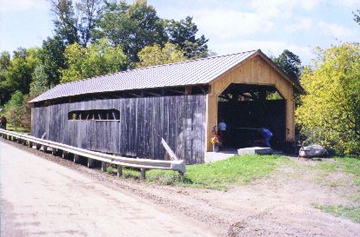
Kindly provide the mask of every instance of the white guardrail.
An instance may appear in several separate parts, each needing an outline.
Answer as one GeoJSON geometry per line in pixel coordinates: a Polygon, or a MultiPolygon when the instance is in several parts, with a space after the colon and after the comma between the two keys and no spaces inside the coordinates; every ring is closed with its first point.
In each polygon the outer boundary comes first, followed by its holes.
{"type": "Polygon", "coordinates": [[[2,137],[9,140],[16,140],[27,145],[32,148],[35,145],[38,150],[42,146],[44,151],[47,151],[51,147],[53,154],[57,153],[62,151],[63,154],[74,154],[74,161],[78,161],[79,157],[83,157],[88,158],[88,165],[90,168],[89,161],[93,160],[102,161],[102,169],[105,170],[106,168],[106,163],[113,164],[118,166],[118,176],[122,176],[122,167],[130,167],[137,168],[141,169],[141,178],[145,178],[145,171],[148,169],[155,169],[172,170],[177,171],[182,174],[186,173],[186,168],[184,160],[176,160],[172,161],[160,160],[145,159],[135,158],[130,158],[107,154],[102,153],[88,150],[87,149],[79,148],[47,140],[34,137],[34,136],[27,135],[0,129],[0,134],[2,134],[2,137]]]}

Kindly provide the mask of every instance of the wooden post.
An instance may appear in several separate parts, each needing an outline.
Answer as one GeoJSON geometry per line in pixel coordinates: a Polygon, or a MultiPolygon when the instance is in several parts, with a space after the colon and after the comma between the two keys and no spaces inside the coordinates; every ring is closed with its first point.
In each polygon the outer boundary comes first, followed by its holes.
{"type": "Polygon", "coordinates": [[[47,146],[43,146],[43,152],[46,153],[48,152],[48,147],[47,146]]]}
{"type": "Polygon", "coordinates": [[[56,149],[57,148],[52,148],[52,155],[57,156],[60,154],[60,150],[56,149]]]}
{"type": "Polygon", "coordinates": [[[73,156],[73,162],[76,163],[80,163],[80,156],[75,154],[73,156]]]}
{"type": "Polygon", "coordinates": [[[68,152],[64,151],[63,150],[61,156],[63,159],[67,159],[68,155],[68,152]]]}
{"type": "Polygon", "coordinates": [[[28,147],[31,148],[33,147],[33,144],[30,140],[28,143],[28,147]]]}
{"type": "Polygon", "coordinates": [[[93,168],[95,165],[95,160],[93,159],[88,158],[87,161],[87,167],[89,168],[93,168]]]}
{"type": "Polygon", "coordinates": [[[40,150],[41,146],[40,144],[36,144],[36,149],[39,150],[40,150]]]}
{"type": "Polygon", "coordinates": [[[106,172],[106,167],[107,169],[106,165],[106,162],[101,162],[101,171],[106,172]]]}
{"type": "Polygon", "coordinates": [[[140,179],[144,180],[145,178],[146,180],[146,169],[142,168],[140,170],[140,179]]]}
{"type": "Polygon", "coordinates": [[[120,177],[124,174],[123,173],[122,166],[118,165],[117,168],[117,176],[120,177]]]}

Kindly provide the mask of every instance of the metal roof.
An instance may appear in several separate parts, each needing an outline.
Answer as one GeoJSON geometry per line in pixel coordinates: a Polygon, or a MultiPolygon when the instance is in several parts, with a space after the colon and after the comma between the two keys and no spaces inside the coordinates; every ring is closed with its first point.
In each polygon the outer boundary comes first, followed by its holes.
{"type": "Polygon", "coordinates": [[[125,71],[113,74],[105,75],[74,82],[60,84],[30,101],[30,103],[59,98],[87,94],[142,89],[195,85],[207,84],[256,53],[262,51],[258,50],[254,50],[245,52],[204,58],[157,66],[125,71]]]}

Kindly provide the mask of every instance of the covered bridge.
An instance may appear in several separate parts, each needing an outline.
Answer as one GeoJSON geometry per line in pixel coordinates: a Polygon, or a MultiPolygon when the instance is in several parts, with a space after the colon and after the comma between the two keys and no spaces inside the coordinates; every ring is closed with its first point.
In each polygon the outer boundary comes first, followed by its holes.
{"type": "Polygon", "coordinates": [[[59,85],[51,89],[32,100],[32,135],[50,140],[87,149],[126,156],[159,159],[166,159],[166,152],[161,143],[161,137],[165,140],[178,156],[190,163],[202,163],[206,152],[212,150],[211,139],[213,129],[221,118],[228,124],[228,133],[224,146],[236,148],[253,145],[257,135],[250,128],[268,127],[274,132],[274,146],[295,138],[293,89],[301,91],[301,87],[280,70],[270,59],[259,50],[245,52],[206,58],[126,71],[59,85]]]}

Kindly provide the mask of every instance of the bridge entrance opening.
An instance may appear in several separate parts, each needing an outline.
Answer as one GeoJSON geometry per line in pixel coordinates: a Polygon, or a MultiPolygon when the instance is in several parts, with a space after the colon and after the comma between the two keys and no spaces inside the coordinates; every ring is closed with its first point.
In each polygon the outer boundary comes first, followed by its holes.
{"type": "Polygon", "coordinates": [[[272,148],[276,149],[280,149],[286,137],[286,101],[279,93],[274,86],[255,85],[243,84],[232,84],[218,97],[218,124],[223,120],[227,126],[226,132],[222,133],[223,147],[227,149],[257,146],[265,146],[265,141],[260,129],[267,128],[272,132],[273,136],[270,142],[272,148]]]}

